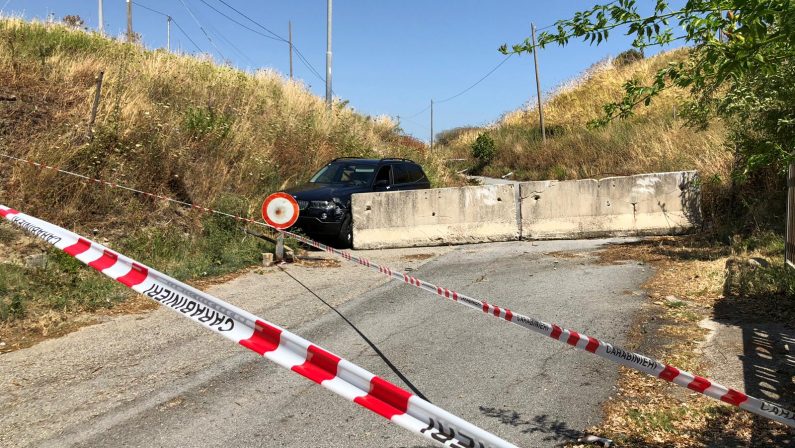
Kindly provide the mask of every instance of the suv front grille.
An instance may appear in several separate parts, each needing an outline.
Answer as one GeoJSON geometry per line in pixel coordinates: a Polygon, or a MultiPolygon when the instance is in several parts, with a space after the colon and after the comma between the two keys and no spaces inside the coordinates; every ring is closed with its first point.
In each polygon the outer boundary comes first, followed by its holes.
{"type": "Polygon", "coordinates": [[[305,210],[309,204],[309,202],[304,200],[298,200],[299,210],[305,210]]]}

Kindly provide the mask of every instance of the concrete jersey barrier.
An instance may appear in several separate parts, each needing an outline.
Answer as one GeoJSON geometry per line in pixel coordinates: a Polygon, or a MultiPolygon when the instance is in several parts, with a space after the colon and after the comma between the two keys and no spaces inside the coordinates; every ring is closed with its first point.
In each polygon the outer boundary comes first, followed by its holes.
{"type": "Polygon", "coordinates": [[[521,197],[522,237],[529,239],[560,239],[639,235],[658,235],[683,233],[699,223],[701,218],[696,171],[685,171],[605,178],[600,180],[552,181],[525,182],[520,184],[521,197]]]}
{"type": "Polygon", "coordinates": [[[356,194],[352,196],[354,246],[358,249],[371,249],[393,247],[406,247],[516,240],[520,238],[518,223],[518,185],[489,185],[467,187],[356,194]]]}
{"type": "Polygon", "coordinates": [[[561,239],[615,236],[675,234],[686,232],[701,221],[697,172],[683,171],[572,181],[538,181],[499,185],[355,194],[352,200],[354,245],[356,249],[369,249],[505,241],[521,239],[561,239]]]}

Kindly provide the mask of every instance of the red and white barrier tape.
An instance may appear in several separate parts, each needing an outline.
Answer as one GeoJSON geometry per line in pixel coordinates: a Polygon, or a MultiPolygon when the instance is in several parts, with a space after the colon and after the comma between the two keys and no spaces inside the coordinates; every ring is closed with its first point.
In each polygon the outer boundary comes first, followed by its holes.
{"type": "Polygon", "coordinates": [[[469,307],[551,338],[568,344],[624,366],[673,383],[756,414],[779,422],[791,427],[795,427],[795,412],[791,411],[772,403],[749,396],[737,390],[723,386],[713,381],[674,367],[640,354],[631,352],[589,336],[526,316],[514,312],[509,309],[497,306],[433,284],[385,266],[378,265],[367,259],[322,244],[299,235],[289,234],[294,238],[304,243],[354,262],[383,274],[394,280],[410,285],[449,300],[469,307]]]}
{"type": "Polygon", "coordinates": [[[408,430],[445,446],[463,448],[514,447],[516,446],[414,395],[352,363],[333,354],[290,332],[247,312],[78,235],[47,222],[0,205],[0,216],[107,276],[144,295],[164,306],[284,367],[305,377],[408,430]]]}
{"type": "MultiPolygon", "coordinates": [[[[507,309],[456,292],[413,277],[394,269],[374,263],[367,258],[355,256],[349,252],[336,249],[305,237],[288,231],[280,231],[303,243],[339,256],[347,260],[380,272],[393,280],[400,281],[449,300],[469,307],[570,345],[576,348],[582,349],[613,362],[689,389],[791,427],[795,427],[795,413],[778,405],[747,395],[742,392],[721,385],[713,381],[674,367],[640,354],[631,352],[589,336],[513,312],[507,309]]],[[[52,170],[71,175],[99,184],[122,189],[186,206],[199,211],[222,215],[241,221],[259,225],[273,229],[265,223],[248,218],[232,215],[224,212],[123,186],[103,180],[91,178],[55,167],[40,163],[7,155],[0,153],[0,156],[42,169],[52,170]]]]}

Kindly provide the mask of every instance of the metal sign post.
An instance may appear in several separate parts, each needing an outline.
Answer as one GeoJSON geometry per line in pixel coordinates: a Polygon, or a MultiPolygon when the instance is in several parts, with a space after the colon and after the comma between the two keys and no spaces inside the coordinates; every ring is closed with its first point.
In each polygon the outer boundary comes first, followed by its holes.
{"type": "Polygon", "coordinates": [[[276,238],[275,257],[274,257],[276,262],[280,262],[284,260],[285,251],[284,238],[284,233],[280,231],[276,238]]]}
{"type": "Polygon", "coordinates": [[[787,219],[786,250],[785,259],[786,257],[786,262],[790,267],[795,268],[795,164],[789,166],[788,176],[787,180],[788,190],[787,219]]]}

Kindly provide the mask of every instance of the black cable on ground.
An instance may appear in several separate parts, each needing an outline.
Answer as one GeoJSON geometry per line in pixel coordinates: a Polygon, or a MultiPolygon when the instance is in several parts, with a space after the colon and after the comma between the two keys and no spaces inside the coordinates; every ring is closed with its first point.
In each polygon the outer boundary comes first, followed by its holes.
{"type": "Polygon", "coordinates": [[[323,299],[311,289],[287,271],[277,264],[278,269],[284,273],[305,289],[329,308],[345,321],[348,325],[352,327],[356,332],[374,351],[387,365],[413,392],[416,395],[427,402],[431,403],[429,399],[416,388],[383,353],[383,352],[348,319],[334,307],[323,299]]]}

